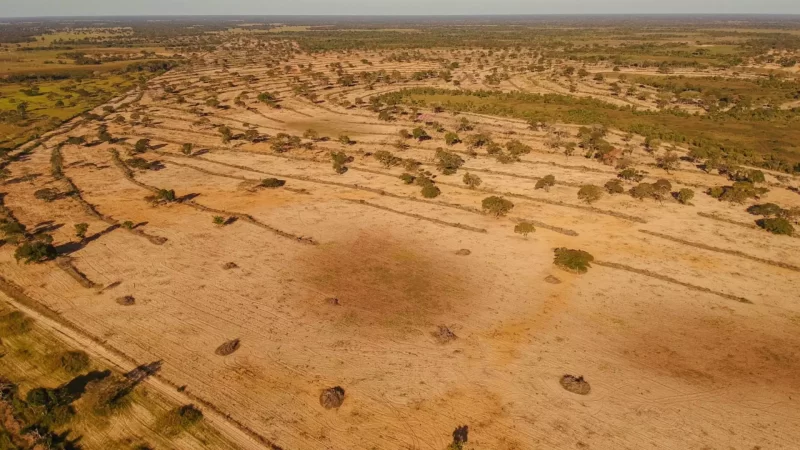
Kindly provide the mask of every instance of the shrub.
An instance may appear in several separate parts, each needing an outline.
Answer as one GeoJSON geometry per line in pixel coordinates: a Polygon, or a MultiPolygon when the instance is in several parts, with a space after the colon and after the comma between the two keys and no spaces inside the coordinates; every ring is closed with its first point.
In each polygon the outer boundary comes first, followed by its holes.
{"type": "Polygon", "coordinates": [[[130,404],[129,394],[132,390],[133,386],[130,381],[120,376],[112,375],[102,379],[89,382],[82,397],[84,404],[88,406],[94,414],[101,416],[106,416],[120,410],[130,404]]]}
{"type": "Polygon", "coordinates": [[[185,155],[191,155],[193,150],[193,144],[191,143],[184,143],[181,148],[182,153],[185,155]]]}
{"type": "Polygon", "coordinates": [[[668,180],[664,179],[658,179],[653,185],[653,197],[657,200],[662,201],[668,195],[672,188],[671,184],[668,180]]]}
{"type": "Polygon", "coordinates": [[[459,168],[464,164],[464,160],[458,155],[438,148],[436,152],[437,164],[437,168],[443,175],[450,175],[456,173],[459,168]]]}
{"type": "Polygon", "coordinates": [[[176,200],[176,195],[174,190],[169,189],[159,189],[159,190],[156,196],[157,200],[168,202],[172,202],[176,200]]]}
{"type": "Polygon", "coordinates": [[[419,141],[429,140],[431,138],[430,137],[424,129],[420,127],[419,127],[412,129],[412,136],[419,141]]]}
{"type": "Polygon", "coordinates": [[[213,223],[216,225],[224,225],[226,221],[226,218],[222,216],[214,216],[213,219],[213,223]]]}
{"type": "Polygon", "coordinates": [[[339,134],[338,141],[343,145],[350,145],[353,143],[354,143],[349,137],[349,136],[345,134],[341,134],[340,136],[339,134]]]}
{"type": "Polygon", "coordinates": [[[203,418],[202,412],[193,405],[184,405],[171,410],[162,417],[157,423],[157,427],[163,430],[168,435],[175,435],[195,424],[203,418]]]}
{"type": "Polygon", "coordinates": [[[319,139],[319,134],[316,130],[312,129],[308,129],[303,133],[303,137],[307,139],[310,139],[315,141],[319,139]]]}
{"type": "Polygon", "coordinates": [[[525,237],[530,233],[535,232],[535,228],[533,224],[526,222],[519,222],[514,229],[514,233],[521,234],[525,237]]]}
{"type": "Polygon", "coordinates": [[[580,250],[568,249],[563,247],[555,249],[554,264],[559,267],[565,270],[576,273],[586,273],[591,266],[590,264],[595,258],[587,252],[580,250]]]}
{"type": "Polygon", "coordinates": [[[482,147],[486,145],[491,142],[491,138],[488,134],[482,133],[478,133],[468,137],[465,142],[467,146],[471,149],[482,147]]]}
{"type": "Polygon", "coordinates": [[[402,159],[395,156],[390,152],[385,150],[379,150],[374,153],[373,157],[387,169],[400,164],[402,161],[402,159]]]}
{"type": "Polygon", "coordinates": [[[779,218],[768,218],[760,219],[756,221],[757,225],[765,230],[775,234],[792,236],[794,233],[794,228],[791,223],[787,220],[783,218],[777,217],[779,218]]]}
{"type": "Polygon", "coordinates": [[[512,202],[501,197],[495,196],[491,196],[486,198],[482,200],[482,208],[484,212],[494,215],[496,217],[500,217],[505,215],[515,206],[512,202]]]}
{"type": "Polygon", "coordinates": [[[693,190],[687,188],[683,188],[677,192],[676,198],[678,202],[685,205],[689,203],[693,198],[695,194],[693,190]]]}
{"type": "Polygon", "coordinates": [[[89,366],[90,360],[88,354],[82,351],[68,351],[61,354],[58,359],[59,363],[59,366],[67,372],[72,374],[76,374],[85,371],[89,366]]]}
{"type": "Polygon", "coordinates": [[[632,197],[637,199],[642,200],[646,198],[653,198],[654,196],[655,190],[652,184],[648,183],[641,183],[631,188],[629,192],[632,197]]]}
{"type": "Polygon", "coordinates": [[[452,132],[447,132],[449,133],[446,133],[444,138],[447,145],[454,145],[460,142],[461,142],[458,135],[456,133],[452,132]]]}
{"type": "Polygon", "coordinates": [[[76,236],[81,239],[84,239],[86,236],[87,230],[88,232],[89,225],[85,223],[79,223],[74,225],[75,229],[76,236]]]}
{"type": "Polygon", "coordinates": [[[135,224],[131,221],[125,221],[120,225],[124,228],[129,230],[133,229],[134,225],[135,224]]]}
{"type": "Polygon", "coordinates": [[[543,189],[547,192],[549,192],[550,188],[555,185],[555,177],[552,175],[547,175],[536,181],[535,189],[543,189]]]}
{"type": "Polygon", "coordinates": [[[149,148],[149,139],[139,139],[136,143],[134,147],[134,151],[137,153],[142,153],[146,152],[149,148]]]}
{"type": "Polygon", "coordinates": [[[441,191],[436,185],[431,182],[424,184],[421,190],[421,194],[426,198],[434,198],[440,195],[441,191]]]}
{"type": "Polygon", "coordinates": [[[143,158],[138,157],[134,157],[129,159],[125,161],[125,164],[131,167],[142,170],[154,170],[162,166],[160,161],[149,161],[143,158]]]}
{"type": "Polygon", "coordinates": [[[344,152],[331,152],[332,165],[337,174],[341,174],[346,173],[348,169],[345,164],[352,162],[354,158],[345,154],[344,152]]]}
{"type": "Polygon", "coordinates": [[[618,173],[617,177],[626,181],[635,182],[640,182],[644,177],[644,172],[639,171],[633,168],[628,168],[623,170],[618,173]]]}
{"type": "Polygon", "coordinates": [[[678,167],[679,158],[678,155],[671,151],[667,151],[662,157],[657,158],[657,166],[669,172],[678,167]]]}
{"type": "Polygon", "coordinates": [[[408,173],[404,173],[399,177],[405,184],[409,185],[414,183],[416,179],[417,178],[413,175],[408,173]]]}
{"type": "Polygon", "coordinates": [[[605,183],[604,187],[606,191],[610,194],[620,194],[624,192],[624,188],[620,179],[612,179],[605,183]]]}
{"type": "Polygon", "coordinates": [[[486,151],[488,155],[497,156],[502,155],[503,151],[502,147],[498,144],[492,141],[490,141],[486,146],[486,151]]]}
{"type": "Polygon", "coordinates": [[[6,238],[6,241],[15,243],[24,237],[26,231],[26,227],[22,224],[18,222],[6,219],[2,219],[0,222],[0,229],[4,234],[6,238]]]}
{"type": "Polygon", "coordinates": [[[40,200],[47,202],[51,202],[57,200],[59,196],[58,190],[51,188],[44,188],[34,192],[34,197],[40,200]]]}
{"type": "Polygon", "coordinates": [[[727,201],[735,203],[742,203],[751,198],[755,198],[769,191],[768,189],[755,187],[752,182],[742,181],[734,182],[731,186],[715,187],[708,190],[707,193],[714,198],[716,198],[721,201],[727,201]]]}
{"type": "Polygon", "coordinates": [[[23,313],[19,311],[13,311],[0,317],[0,333],[4,338],[7,337],[25,334],[32,330],[34,320],[23,313]]]}
{"type": "Polygon", "coordinates": [[[463,183],[469,187],[471,189],[475,189],[481,185],[482,181],[477,175],[473,175],[469,173],[466,173],[463,178],[463,183]]]}
{"type": "Polygon", "coordinates": [[[578,198],[588,204],[592,204],[601,198],[604,192],[597,186],[593,185],[583,185],[578,192],[578,198]]]}
{"type": "Polygon", "coordinates": [[[772,203],[767,203],[763,204],[759,204],[751,206],[747,208],[747,212],[753,215],[770,216],[778,216],[782,214],[784,210],[776,204],[772,203]]]}
{"type": "Polygon", "coordinates": [[[278,188],[284,186],[286,183],[286,181],[275,178],[267,178],[262,180],[259,186],[261,187],[268,188],[278,188]]]}
{"type": "Polygon", "coordinates": [[[506,148],[510,155],[516,158],[521,155],[528,154],[532,151],[531,147],[523,143],[518,140],[511,140],[506,143],[506,148]]]}
{"type": "Polygon", "coordinates": [[[52,259],[53,259],[57,256],[57,252],[54,246],[49,243],[41,241],[34,241],[30,242],[25,242],[15,250],[14,256],[17,262],[24,258],[26,264],[33,263],[37,263],[52,259]]]}

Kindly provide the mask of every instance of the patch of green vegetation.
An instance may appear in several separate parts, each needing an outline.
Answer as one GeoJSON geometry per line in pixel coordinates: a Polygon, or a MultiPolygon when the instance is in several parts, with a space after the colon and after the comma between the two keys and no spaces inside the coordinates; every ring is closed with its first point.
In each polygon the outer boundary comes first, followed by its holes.
{"type": "Polygon", "coordinates": [[[433,88],[411,88],[380,96],[380,100],[388,105],[405,104],[417,106],[440,105],[449,111],[460,111],[503,116],[541,122],[560,122],[587,125],[599,124],[656,139],[677,143],[706,150],[709,158],[716,156],[734,163],[746,163],[787,172],[800,172],[800,151],[797,144],[800,140],[800,112],[776,109],[730,110],[713,115],[695,115],[674,109],[655,111],[636,110],[633,106],[618,106],[596,99],[556,94],[537,94],[514,92],[453,90],[433,88]]]}

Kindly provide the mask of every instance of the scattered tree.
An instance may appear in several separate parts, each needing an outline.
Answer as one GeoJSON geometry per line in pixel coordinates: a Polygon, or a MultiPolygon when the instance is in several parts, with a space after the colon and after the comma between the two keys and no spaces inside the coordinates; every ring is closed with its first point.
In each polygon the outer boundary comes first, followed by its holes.
{"type": "Polygon", "coordinates": [[[520,222],[514,227],[514,232],[518,234],[522,234],[526,238],[529,233],[535,232],[535,228],[534,225],[528,222],[520,222]]]}
{"type": "Polygon", "coordinates": [[[602,189],[597,186],[593,185],[582,185],[578,192],[578,198],[588,204],[592,204],[598,200],[602,197],[603,193],[602,189]]]}
{"type": "Polygon", "coordinates": [[[535,187],[536,190],[543,189],[547,192],[549,192],[550,188],[555,185],[555,177],[552,175],[547,175],[536,181],[535,187]]]}
{"type": "Polygon", "coordinates": [[[576,273],[586,273],[591,266],[590,262],[594,261],[594,257],[587,252],[580,250],[568,249],[562,247],[554,250],[554,264],[559,267],[565,270],[576,273]]]}
{"type": "Polygon", "coordinates": [[[491,196],[486,198],[482,200],[482,208],[485,213],[491,214],[496,217],[500,217],[505,215],[515,206],[512,202],[501,197],[495,196],[491,196]]]}
{"type": "Polygon", "coordinates": [[[87,223],[79,223],[74,225],[75,229],[76,236],[82,240],[85,239],[89,226],[87,223]]]}
{"type": "Polygon", "coordinates": [[[463,183],[471,189],[475,189],[482,184],[482,180],[476,175],[471,174],[467,172],[463,178],[463,183]]]}

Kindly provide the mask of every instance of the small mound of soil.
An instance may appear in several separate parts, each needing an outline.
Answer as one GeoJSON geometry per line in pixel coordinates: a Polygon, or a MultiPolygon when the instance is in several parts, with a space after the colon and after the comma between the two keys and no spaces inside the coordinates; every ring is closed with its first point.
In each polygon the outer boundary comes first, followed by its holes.
{"type": "Polygon", "coordinates": [[[573,393],[581,395],[586,395],[590,393],[591,389],[590,384],[584,380],[583,376],[576,377],[568,374],[562,377],[560,381],[561,386],[566,390],[573,393]]]}
{"type": "Polygon", "coordinates": [[[461,256],[469,256],[471,253],[472,252],[468,249],[461,249],[457,251],[456,250],[455,254],[461,256]]]}
{"type": "Polygon", "coordinates": [[[338,298],[334,297],[330,297],[325,299],[325,302],[329,304],[329,305],[338,306],[340,305],[340,301],[338,298]]]}
{"type": "Polygon", "coordinates": [[[561,280],[555,276],[549,275],[544,279],[547,283],[554,284],[561,284],[561,280]]]}
{"type": "Polygon", "coordinates": [[[444,344],[452,341],[458,338],[447,326],[439,325],[437,331],[431,333],[434,337],[439,343],[444,344]]]}
{"type": "Polygon", "coordinates": [[[222,356],[226,356],[231,354],[238,350],[240,346],[240,340],[239,338],[226,342],[219,346],[215,351],[216,354],[222,356]]]}
{"type": "Polygon", "coordinates": [[[321,405],[322,406],[327,409],[337,408],[341,406],[344,400],[345,396],[345,392],[343,388],[338,386],[326,389],[321,393],[319,400],[321,405]]]}
{"type": "Polygon", "coordinates": [[[117,303],[124,306],[130,306],[135,304],[135,298],[132,296],[128,295],[126,296],[120,297],[116,299],[116,303],[117,303]]]}
{"type": "Polygon", "coordinates": [[[222,268],[226,270],[234,269],[239,267],[236,263],[232,262],[228,262],[223,265],[222,268]]]}

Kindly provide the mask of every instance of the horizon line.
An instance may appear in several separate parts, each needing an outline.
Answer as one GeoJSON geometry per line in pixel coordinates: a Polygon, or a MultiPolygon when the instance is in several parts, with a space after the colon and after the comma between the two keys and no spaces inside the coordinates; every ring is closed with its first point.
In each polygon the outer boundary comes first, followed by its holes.
{"type": "Polygon", "coordinates": [[[11,19],[72,19],[121,18],[183,17],[189,18],[194,17],[245,18],[262,17],[325,18],[329,17],[334,18],[408,17],[413,18],[458,17],[558,17],[610,17],[633,16],[657,17],[682,16],[724,17],[736,16],[759,17],[800,17],[800,13],[760,12],[713,13],[677,12],[652,12],[646,13],[632,12],[628,13],[622,12],[620,13],[527,13],[481,14],[464,13],[460,14],[324,14],[144,14],[122,15],[109,14],[83,15],[0,16],[0,20],[11,19]]]}

